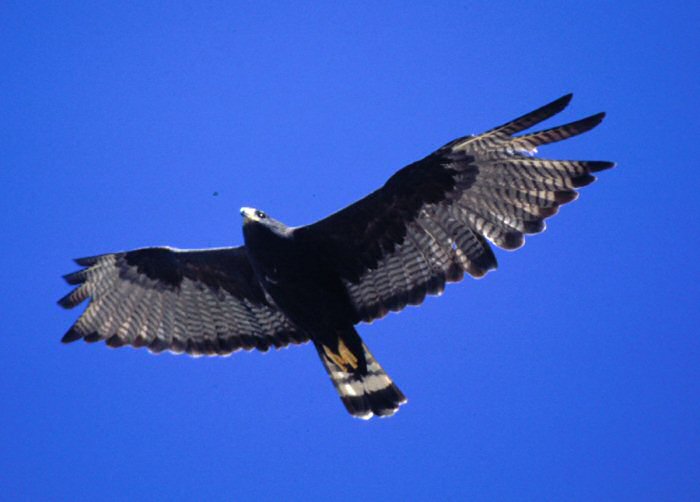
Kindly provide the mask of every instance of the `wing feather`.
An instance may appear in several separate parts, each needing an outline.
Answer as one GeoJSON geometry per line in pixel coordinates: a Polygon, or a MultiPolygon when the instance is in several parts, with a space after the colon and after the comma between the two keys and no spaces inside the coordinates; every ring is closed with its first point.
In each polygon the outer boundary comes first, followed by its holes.
{"type": "Polygon", "coordinates": [[[76,263],[86,268],[65,276],[65,280],[76,287],[58,302],[64,308],[73,308],[89,298],[89,305],[63,338],[64,343],[82,339],[89,342],[104,340],[111,347],[127,346],[146,347],[153,352],[167,350],[177,353],[186,352],[192,355],[217,355],[228,354],[242,348],[263,350],[307,341],[307,336],[301,332],[268,300],[254,275],[244,247],[191,251],[168,248],[149,248],[77,259],[76,263]]]}
{"type": "Polygon", "coordinates": [[[481,277],[498,265],[488,241],[504,249],[515,249],[524,245],[524,236],[544,231],[546,218],[555,214],[560,206],[578,198],[577,189],[593,182],[596,178],[591,174],[613,167],[613,163],[602,161],[553,160],[533,157],[537,147],[579,135],[597,126],[606,115],[601,113],[556,127],[514,136],[562,111],[573,97],[569,94],[540,108],[479,135],[459,138],[447,144],[421,161],[412,164],[395,173],[381,189],[340,211],[311,225],[295,229],[294,237],[312,244],[329,266],[341,276],[353,302],[359,320],[370,321],[409,305],[421,303],[426,295],[442,293],[446,283],[461,280],[465,272],[475,277],[481,277]]]}

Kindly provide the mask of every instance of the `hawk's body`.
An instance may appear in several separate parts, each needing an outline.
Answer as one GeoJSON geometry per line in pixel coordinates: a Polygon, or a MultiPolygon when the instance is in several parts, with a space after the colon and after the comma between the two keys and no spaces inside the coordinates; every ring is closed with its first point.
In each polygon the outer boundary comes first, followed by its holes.
{"type": "Polygon", "coordinates": [[[300,232],[287,229],[278,222],[267,225],[255,220],[255,210],[244,209],[245,220],[243,232],[253,267],[261,284],[274,303],[293,323],[304,331],[314,343],[322,360],[347,408],[353,415],[368,418],[373,414],[381,416],[394,413],[406,399],[374,359],[353,327],[359,319],[347,289],[334,265],[325,259],[322,250],[300,232]]]}
{"type": "Polygon", "coordinates": [[[245,247],[184,251],[167,248],[149,248],[76,260],[86,268],[65,277],[69,283],[81,285],[59,301],[65,307],[74,307],[90,296],[91,303],[63,340],[105,341],[112,346],[147,346],[150,350],[212,355],[227,354],[241,348],[262,350],[312,340],[348,411],[359,418],[393,414],[406,399],[375,360],[353,327],[422,301],[427,294],[441,293],[446,283],[460,280],[465,272],[479,278],[497,265],[488,240],[505,249],[516,249],[524,243],[523,235],[544,230],[544,219],[578,196],[574,189],[593,182],[593,173],[613,166],[610,162],[545,160],[533,157],[537,146],[571,137],[595,127],[603,119],[603,113],[545,131],[513,136],[561,111],[571,99],[570,95],[483,134],[460,138],[394,174],[382,188],[344,209],[312,225],[290,228],[254,209],[243,208],[245,247]]]}

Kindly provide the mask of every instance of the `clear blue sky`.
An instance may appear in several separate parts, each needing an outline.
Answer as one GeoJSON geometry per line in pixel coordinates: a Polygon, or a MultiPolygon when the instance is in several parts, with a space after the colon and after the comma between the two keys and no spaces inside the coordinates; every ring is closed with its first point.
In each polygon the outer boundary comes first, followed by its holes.
{"type": "Polygon", "coordinates": [[[5,2],[0,9],[0,187],[2,327],[0,341],[0,498],[29,500],[192,499],[269,500],[696,500],[700,498],[700,377],[698,232],[700,171],[698,167],[699,12],[687,2],[382,2],[342,3],[182,2],[5,2]],[[228,358],[195,359],[87,344],[61,345],[59,339],[79,313],[62,311],[54,302],[69,290],[59,276],[75,269],[70,258],[154,244],[193,248],[241,244],[239,206],[259,206],[292,226],[312,222],[377,188],[395,171],[455,137],[485,130],[569,92],[576,94],[562,121],[608,111],[604,125],[582,137],[542,149],[542,155],[619,162],[517,252],[497,252],[501,268],[482,281],[466,280],[421,306],[359,328],[367,343],[410,400],[393,419],[362,422],[346,415],[311,345],[270,353],[240,353],[228,358]]]}

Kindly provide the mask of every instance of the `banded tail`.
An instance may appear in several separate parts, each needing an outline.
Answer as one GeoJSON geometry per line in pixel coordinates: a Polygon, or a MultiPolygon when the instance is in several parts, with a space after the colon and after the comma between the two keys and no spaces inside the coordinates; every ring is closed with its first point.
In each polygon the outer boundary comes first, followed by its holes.
{"type": "Polygon", "coordinates": [[[407,402],[406,398],[379,364],[353,328],[351,336],[347,331],[339,334],[337,347],[332,348],[320,342],[315,343],[320,357],[343,403],[350,414],[357,418],[368,419],[374,416],[386,417],[395,414],[401,405],[407,402]],[[343,338],[350,338],[347,345],[343,338]]]}

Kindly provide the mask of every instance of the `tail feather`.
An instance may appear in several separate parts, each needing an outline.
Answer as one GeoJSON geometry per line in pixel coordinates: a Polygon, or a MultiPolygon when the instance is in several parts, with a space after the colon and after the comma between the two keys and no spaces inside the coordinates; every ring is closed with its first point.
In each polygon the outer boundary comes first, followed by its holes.
{"type": "Polygon", "coordinates": [[[397,412],[401,404],[407,403],[407,399],[375,359],[363,342],[364,359],[367,365],[359,365],[356,369],[349,365],[344,365],[338,357],[333,357],[326,346],[317,345],[318,352],[332,382],[340,396],[341,400],[350,414],[357,418],[368,419],[374,416],[384,417],[393,415],[397,412]]]}

